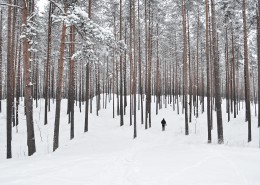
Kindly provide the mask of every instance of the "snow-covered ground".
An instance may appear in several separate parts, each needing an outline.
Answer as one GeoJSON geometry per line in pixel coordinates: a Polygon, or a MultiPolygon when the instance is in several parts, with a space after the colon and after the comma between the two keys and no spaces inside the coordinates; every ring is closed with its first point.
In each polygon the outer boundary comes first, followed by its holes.
{"type": "Polygon", "coordinates": [[[25,117],[23,116],[22,105],[20,111],[21,121],[16,134],[16,128],[13,128],[13,159],[6,161],[6,142],[5,101],[3,107],[3,111],[0,115],[0,185],[73,185],[192,185],[260,185],[260,164],[259,131],[257,127],[257,118],[252,115],[252,131],[253,141],[247,144],[247,125],[244,121],[244,112],[240,112],[238,119],[231,118],[231,122],[227,123],[227,115],[223,114],[225,145],[217,145],[215,113],[214,114],[213,144],[207,144],[207,131],[206,114],[200,115],[198,119],[193,117],[190,125],[190,136],[184,136],[184,116],[172,111],[172,107],[168,105],[168,108],[159,111],[159,115],[155,116],[155,108],[153,103],[152,127],[147,130],[140,123],[140,112],[138,112],[137,138],[133,140],[133,126],[129,126],[129,116],[124,117],[125,126],[119,127],[119,117],[112,119],[112,103],[109,104],[107,109],[101,109],[98,118],[95,114],[95,106],[89,120],[89,133],[83,133],[84,127],[84,105],[81,112],[75,107],[75,139],[70,142],[70,126],[67,121],[66,110],[66,100],[62,100],[62,106],[60,136],[60,147],[56,152],[52,153],[52,142],[54,125],[55,105],[51,105],[51,111],[49,115],[49,124],[44,127],[44,100],[40,100],[38,109],[35,109],[34,116],[37,153],[31,157],[27,157],[25,117]],[[167,120],[166,132],[162,132],[160,122],[163,117],[167,120]]]}

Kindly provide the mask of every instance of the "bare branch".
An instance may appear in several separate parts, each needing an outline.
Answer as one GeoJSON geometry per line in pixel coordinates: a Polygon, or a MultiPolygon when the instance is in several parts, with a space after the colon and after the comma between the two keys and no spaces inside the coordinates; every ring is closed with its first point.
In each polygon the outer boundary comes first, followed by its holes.
{"type": "Polygon", "coordinates": [[[11,4],[4,3],[0,3],[0,6],[7,6],[14,7],[22,9],[22,7],[20,6],[15,5],[11,4]]]}
{"type": "Polygon", "coordinates": [[[65,13],[63,9],[55,2],[53,0],[49,0],[51,4],[52,2],[56,7],[60,9],[65,16],[65,13]]]}

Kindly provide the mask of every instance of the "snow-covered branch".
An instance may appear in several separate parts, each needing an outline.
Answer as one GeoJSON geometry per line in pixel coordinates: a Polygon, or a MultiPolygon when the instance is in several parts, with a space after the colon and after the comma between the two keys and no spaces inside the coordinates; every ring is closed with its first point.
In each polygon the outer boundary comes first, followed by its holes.
{"type": "Polygon", "coordinates": [[[0,3],[0,6],[7,6],[14,7],[22,9],[22,7],[17,5],[10,4],[4,3],[0,3]]]}
{"type": "Polygon", "coordinates": [[[49,0],[50,2],[51,3],[61,10],[62,13],[65,14],[64,9],[63,11],[63,7],[62,9],[61,6],[52,0],[49,0]]]}

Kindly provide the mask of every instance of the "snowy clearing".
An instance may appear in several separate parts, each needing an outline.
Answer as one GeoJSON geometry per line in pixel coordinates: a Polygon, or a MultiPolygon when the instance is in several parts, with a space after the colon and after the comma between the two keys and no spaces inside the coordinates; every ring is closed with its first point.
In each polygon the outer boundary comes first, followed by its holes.
{"type": "Polygon", "coordinates": [[[227,115],[223,114],[225,145],[217,145],[215,113],[214,117],[213,144],[207,144],[207,135],[206,114],[200,114],[197,120],[194,116],[190,125],[190,136],[184,136],[184,115],[172,111],[172,105],[159,111],[159,115],[155,116],[155,108],[153,103],[152,127],[147,130],[140,123],[140,112],[138,111],[137,139],[133,140],[133,127],[129,125],[129,116],[124,117],[125,123],[123,127],[119,127],[119,117],[112,119],[112,103],[108,104],[107,109],[100,110],[98,118],[95,114],[95,105],[90,118],[89,132],[84,134],[84,105],[80,114],[78,106],[75,110],[75,139],[70,141],[69,137],[70,127],[66,114],[66,100],[62,101],[60,137],[60,148],[53,154],[52,149],[52,142],[54,125],[55,105],[51,103],[51,111],[49,115],[49,125],[43,126],[44,106],[44,100],[40,100],[39,105],[34,114],[36,142],[36,155],[27,158],[25,116],[24,118],[21,104],[20,111],[20,123],[17,134],[13,127],[13,159],[6,161],[6,151],[2,148],[6,148],[5,103],[3,112],[0,116],[1,123],[0,128],[0,179],[1,185],[31,185],[35,184],[40,185],[52,184],[59,185],[130,185],[260,185],[260,166],[259,131],[257,127],[257,118],[252,115],[252,142],[247,144],[247,125],[244,121],[243,112],[239,114],[237,119],[232,118],[230,123],[227,123],[227,115]],[[162,133],[160,121],[164,117],[167,122],[166,131],[162,133]]]}

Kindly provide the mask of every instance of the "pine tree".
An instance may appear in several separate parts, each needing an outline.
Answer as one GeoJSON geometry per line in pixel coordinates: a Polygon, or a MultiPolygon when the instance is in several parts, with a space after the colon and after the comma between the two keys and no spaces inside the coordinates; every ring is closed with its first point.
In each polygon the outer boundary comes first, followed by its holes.
{"type": "Polygon", "coordinates": [[[247,33],[246,10],[246,2],[247,1],[243,0],[243,5],[242,9],[243,17],[243,23],[244,41],[244,69],[245,87],[245,92],[246,110],[246,119],[248,122],[248,141],[249,143],[252,139],[251,132],[251,118],[250,101],[250,89],[248,65],[248,42],[247,37],[248,37],[247,33]]]}
{"type": "MultiPolygon", "coordinates": [[[[29,156],[33,155],[36,151],[35,140],[34,132],[33,113],[33,101],[32,94],[31,89],[32,91],[31,85],[32,87],[31,72],[30,58],[29,47],[29,40],[28,36],[23,39],[23,54],[24,62],[23,60],[24,69],[25,97],[26,114],[27,132],[27,136],[28,154],[29,156]]],[[[32,11],[33,12],[33,3],[32,5],[28,7],[26,3],[26,0],[23,0],[22,20],[23,30],[23,34],[28,34],[27,31],[27,22],[28,12],[32,11]]]]}
{"type": "Polygon", "coordinates": [[[185,0],[182,0],[182,17],[183,35],[183,91],[184,101],[185,119],[185,135],[189,135],[188,115],[187,95],[187,37],[186,20],[186,4],[185,0]]]}
{"type": "MultiPolygon", "coordinates": [[[[123,116],[124,116],[123,107],[123,54],[121,50],[120,52],[120,126],[123,126],[124,125],[124,121],[123,116]]],[[[122,0],[120,0],[120,30],[119,28],[120,36],[120,41],[122,41],[122,26],[123,22],[122,21],[123,12],[122,8],[123,10],[122,0]]]]}
{"type": "Polygon", "coordinates": [[[221,90],[220,71],[217,46],[218,45],[217,40],[216,20],[215,9],[215,1],[213,0],[211,0],[211,4],[212,22],[212,34],[213,42],[212,40],[213,48],[213,58],[214,66],[215,84],[215,100],[217,116],[217,126],[218,138],[218,142],[219,144],[223,144],[224,143],[223,132],[222,114],[221,101],[221,90]]]}
{"type": "Polygon", "coordinates": [[[258,64],[258,127],[260,127],[260,0],[258,0],[257,13],[257,48],[258,64]]]}
{"type": "Polygon", "coordinates": [[[2,85],[2,62],[3,64],[2,57],[3,57],[2,54],[3,45],[2,34],[3,30],[2,32],[3,24],[3,13],[1,8],[0,13],[0,114],[2,111],[2,93],[3,95],[2,90],[3,92],[2,85]]]}
{"type": "MultiPolygon", "coordinates": [[[[60,117],[61,100],[62,94],[62,82],[63,74],[64,68],[63,70],[64,62],[65,43],[66,33],[66,26],[64,21],[63,20],[61,33],[60,52],[59,60],[58,73],[58,80],[56,92],[56,107],[55,118],[54,131],[53,150],[54,152],[59,146],[59,135],[60,117]]],[[[64,5],[64,11],[66,14],[67,10],[67,3],[65,0],[64,5]]]]}
{"type": "Polygon", "coordinates": [[[46,71],[45,76],[45,93],[44,91],[45,99],[45,109],[44,124],[46,125],[48,122],[48,109],[49,95],[50,82],[49,81],[50,66],[51,54],[51,42],[52,26],[51,28],[52,22],[52,17],[51,19],[52,11],[52,4],[50,1],[49,8],[48,25],[48,37],[47,54],[45,70],[46,71]]]}
{"type": "MultiPolygon", "coordinates": [[[[12,99],[13,95],[13,83],[12,85],[13,79],[12,67],[11,54],[11,19],[12,11],[11,6],[8,6],[8,15],[7,38],[7,89],[6,89],[8,93],[7,96],[7,101],[6,105],[7,105],[6,112],[6,116],[7,140],[7,158],[12,158],[12,116],[12,110],[13,103],[12,99]]],[[[12,0],[9,0],[8,3],[11,4],[12,4],[12,0]]]]}

